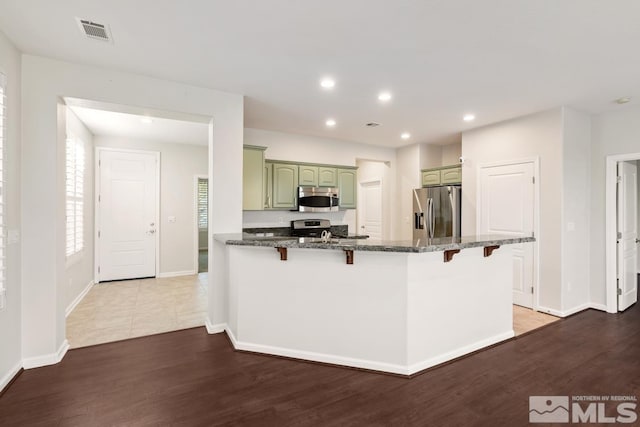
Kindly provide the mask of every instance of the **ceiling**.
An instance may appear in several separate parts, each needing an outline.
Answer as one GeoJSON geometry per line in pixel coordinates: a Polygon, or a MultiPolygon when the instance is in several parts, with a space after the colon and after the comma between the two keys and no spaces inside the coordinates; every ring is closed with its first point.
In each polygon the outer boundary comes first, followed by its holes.
{"type": "Polygon", "coordinates": [[[94,135],[116,137],[137,140],[146,140],[171,143],[181,143],[208,146],[208,124],[195,122],[169,119],[155,116],[151,117],[147,116],[102,110],[72,105],[70,108],[94,135]]]}
{"type": "Polygon", "coordinates": [[[0,0],[0,28],[23,52],[126,71],[245,95],[245,126],[348,140],[393,147],[419,142],[442,143],[457,141],[463,130],[563,105],[595,114],[622,107],[612,101],[623,96],[640,97],[640,24],[640,3],[636,0],[519,0],[326,0],[319,2],[284,0],[192,0],[185,2],[166,0],[64,0],[0,0]],[[114,44],[90,40],[80,33],[75,16],[110,25],[114,44]],[[337,80],[334,90],[321,90],[319,80],[328,74],[337,80]],[[389,90],[394,98],[383,104],[377,100],[378,91],[389,90]],[[463,114],[475,113],[476,121],[462,122],[463,114]],[[329,117],[338,122],[334,128],[324,126],[329,117]],[[410,140],[400,140],[400,132],[411,132],[410,140]],[[371,121],[382,123],[378,128],[364,127],[371,121]]]}

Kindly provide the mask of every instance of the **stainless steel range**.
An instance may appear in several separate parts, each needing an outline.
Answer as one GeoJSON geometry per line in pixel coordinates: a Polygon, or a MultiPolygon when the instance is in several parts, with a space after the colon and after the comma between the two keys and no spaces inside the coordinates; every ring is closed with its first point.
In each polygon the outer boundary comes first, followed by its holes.
{"type": "Polygon", "coordinates": [[[298,237],[321,237],[323,231],[329,232],[331,228],[330,220],[324,219],[304,219],[302,220],[297,220],[291,221],[291,235],[298,237]]]}

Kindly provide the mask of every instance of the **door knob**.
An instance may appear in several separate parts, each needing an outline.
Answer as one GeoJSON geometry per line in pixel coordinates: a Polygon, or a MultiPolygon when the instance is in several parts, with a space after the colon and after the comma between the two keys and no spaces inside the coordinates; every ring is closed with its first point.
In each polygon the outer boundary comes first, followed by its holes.
{"type": "Polygon", "coordinates": [[[640,239],[636,238],[635,241],[636,244],[640,243],[640,239]]]}
{"type": "Polygon", "coordinates": [[[154,234],[156,230],[154,229],[150,230],[149,231],[150,234],[154,234]]]}

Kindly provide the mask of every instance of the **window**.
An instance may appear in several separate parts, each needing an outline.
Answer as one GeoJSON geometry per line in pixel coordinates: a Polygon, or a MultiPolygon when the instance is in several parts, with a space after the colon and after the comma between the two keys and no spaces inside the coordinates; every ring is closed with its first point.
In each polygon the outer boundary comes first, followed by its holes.
{"type": "Polygon", "coordinates": [[[198,229],[208,229],[208,179],[198,178],[198,202],[197,206],[198,212],[198,229]]]}
{"type": "Polygon", "coordinates": [[[5,269],[5,247],[6,243],[5,236],[5,228],[4,205],[5,200],[4,185],[4,148],[6,139],[5,120],[5,87],[5,76],[0,73],[0,290],[4,290],[4,285],[5,277],[4,273],[5,269]]]}
{"type": "Polygon", "coordinates": [[[85,160],[84,143],[79,139],[70,136],[66,141],[66,256],[70,257],[82,251],[84,244],[83,231],[84,189],[84,180],[85,160]]]}

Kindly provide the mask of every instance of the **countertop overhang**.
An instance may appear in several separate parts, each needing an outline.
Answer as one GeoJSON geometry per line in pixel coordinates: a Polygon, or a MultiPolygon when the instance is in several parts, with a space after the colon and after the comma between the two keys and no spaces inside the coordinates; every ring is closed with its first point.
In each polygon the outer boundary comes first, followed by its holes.
{"type": "Polygon", "coordinates": [[[225,234],[214,234],[214,239],[227,245],[281,248],[291,248],[364,251],[391,252],[419,253],[457,250],[469,248],[496,246],[521,243],[534,242],[535,238],[530,236],[482,235],[411,240],[397,240],[353,239],[346,238],[332,239],[326,242],[309,241],[309,239],[283,236],[263,237],[252,236],[240,233],[233,233],[225,234]]]}

